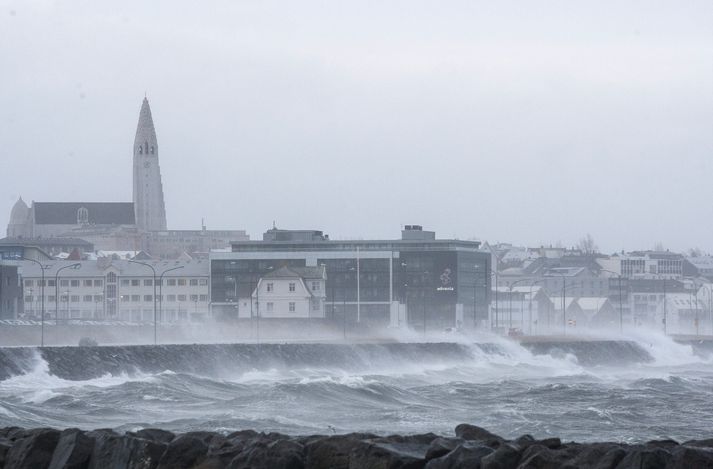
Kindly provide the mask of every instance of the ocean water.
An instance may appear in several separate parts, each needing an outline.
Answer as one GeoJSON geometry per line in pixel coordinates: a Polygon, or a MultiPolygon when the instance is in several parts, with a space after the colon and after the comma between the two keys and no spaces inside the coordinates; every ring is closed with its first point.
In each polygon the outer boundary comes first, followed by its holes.
{"type": "MultiPolygon", "coordinates": [[[[192,367],[190,371],[176,365],[156,363],[147,371],[138,367],[75,381],[57,376],[39,352],[33,352],[24,370],[0,382],[0,426],[114,428],[123,431],[155,426],[175,431],[209,430],[228,432],[246,428],[295,434],[327,434],[359,431],[380,434],[432,432],[449,435],[458,423],[473,423],[509,438],[528,433],[537,437],[558,436],[566,440],[639,442],[657,438],[690,439],[710,437],[713,426],[713,361],[660,335],[630,338],[649,359],[636,361],[611,359],[593,362],[569,353],[535,355],[515,342],[491,337],[486,348],[463,339],[452,354],[423,343],[429,353],[418,354],[419,344],[410,344],[409,353],[395,353],[396,347],[361,345],[349,348],[346,356],[309,357],[298,361],[262,360],[252,366],[249,358],[241,360],[240,366],[192,367]]],[[[200,363],[200,354],[191,359],[200,363]]]]}

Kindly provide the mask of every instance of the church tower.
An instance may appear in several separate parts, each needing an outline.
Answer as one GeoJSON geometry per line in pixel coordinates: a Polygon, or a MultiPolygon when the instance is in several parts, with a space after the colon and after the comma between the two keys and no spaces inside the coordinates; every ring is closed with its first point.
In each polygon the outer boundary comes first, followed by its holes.
{"type": "Polygon", "coordinates": [[[157,231],[166,230],[167,226],[163,191],[158,156],[158,145],[150,108],[148,100],[144,98],[141,108],[133,151],[133,199],[136,223],[139,228],[145,231],[157,231]]]}

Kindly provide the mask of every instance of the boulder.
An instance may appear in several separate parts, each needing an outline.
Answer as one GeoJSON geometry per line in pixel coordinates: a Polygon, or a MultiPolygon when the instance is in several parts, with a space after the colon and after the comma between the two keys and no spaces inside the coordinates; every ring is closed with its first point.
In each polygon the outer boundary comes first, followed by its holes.
{"type": "Polygon", "coordinates": [[[428,445],[416,443],[389,443],[366,441],[367,445],[357,446],[351,453],[348,467],[351,469],[419,469],[425,467],[426,462],[425,455],[428,449],[428,445]]]}
{"type": "Polygon", "coordinates": [[[58,430],[46,428],[40,428],[26,431],[23,436],[14,441],[12,446],[8,451],[6,456],[5,467],[16,469],[41,469],[49,467],[54,450],[59,440],[60,434],[58,430]]]}
{"type": "Polygon", "coordinates": [[[127,432],[127,435],[133,436],[156,442],[168,444],[174,439],[176,435],[169,431],[160,429],[152,428],[148,428],[146,429],[142,429],[136,432],[127,432]]]}
{"type": "Polygon", "coordinates": [[[458,438],[437,438],[431,441],[425,455],[425,459],[428,460],[439,458],[449,453],[465,442],[465,440],[458,438]]]}
{"type": "Polygon", "coordinates": [[[360,433],[350,435],[340,435],[329,437],[323,437],[319,439],[314,439],[305,445],[305,457],[306,467],[317,469],[348,469],[349,465],[350,455],[357,447],[367,445],[362,441],[360,433]]]}
{"type": "Polygon", "coordinates": [[[118,467],[136,469],[156,469],[168,445],[158,442],[126,435],[120,435],[104,432],[97,434],[89,431],[88,436],[94,436],[95,442],[88,469],[102,469],[118,467]]]}
{"type": "Polygon", "coordinates": [[[713,448],[713,438],[709,439],[697,440],[692,440],[684,442],[682,445],[685,446],[701,447],[706,448],[713,448]]]}
{"type": "Polygon", "coordinates": [[[466,441],[459,445],[452,451],[443,456],[429,461],[426,466],[426,469],[477,469],[481,467],[481,460],[496,451],[489,447],[474,441],[466,441]]]}
{"type": "Polygon", "coordinates": [[[189,434],[181,435],[176,438],[168,444],[162,456],[158,465],[158,469],[188,469],[198,465],[206,458],[209,447],[208,442],[205,441],[206,438],[201,431],[199,436],[190,436],[189,434]]]}
{"type": "Polygon", "coordinates": [[[508,443],[503,443],[492,453],[485,457],[481,461],[481,469],[508,469],[517,467],[518,463],[521,458],[521,450],[517,447],[508,443]]]}
{"type": "Polygon", "coordinates": [[[304,469],[304,447],[296,441],[281,439],[275,441],[271,441],[264,439],[260,439],[251,441],[239,455],[232,460],[228,466],[229,469],[304,469]]]}
{"type": "Polygon", "coordinates": [[[668,464],[667,469],[694,469],[713,468],[713,449],[709,448],[701,448],[684,446],[680,446],[671,451],[672,459],[668,464]]]}
{"type": "Polygon", "coordinates": [[[505,441],[503,438],[488,431],[480,427],[468,424],[460,424],[455,429],[456,436],[465,440],[474,440],[487,442],[488,446],[495,447],[499,446],[499,444],[505,441]]]}
{"type": "Polygon", "coordinates": [[[616,467],[616,469],[665,469],[672,459],[672,454],[662,448],[656,448],[640,447],[632,450],[622,459],[616,467]]]}
{"type": "Polygon", "coordinates": [[[49,469],[86,469],[89,465],[95,443],[94,438],[88,436],[79,429],[68,429],[61,432],[58,442],[49,465],[49,469]]]}

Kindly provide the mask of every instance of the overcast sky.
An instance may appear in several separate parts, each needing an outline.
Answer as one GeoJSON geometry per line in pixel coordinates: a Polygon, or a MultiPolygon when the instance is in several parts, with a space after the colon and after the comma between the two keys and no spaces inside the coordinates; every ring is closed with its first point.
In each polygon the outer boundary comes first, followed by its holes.
{"type": "Polygon", "coordinates": [[[697,246],[713,252],[713,1],[700,1],[356,1],[68,2],[0,0],[0,225],[4,231],[12,205],[20,194],[27,201],[130,201],[133,140],[141,101],[147,92],[156,125],[169,228],[197,230],[203,217],[209,228],[245,229],[255,239],[274,221],[283,228],[322,229],[336,238],[397,238],[401,224],[421,224],[443,236],[533,245],[554,244],[572,245],[588,232],[605,252],[653,247],[658,242],[673,250],[697,246]]]}

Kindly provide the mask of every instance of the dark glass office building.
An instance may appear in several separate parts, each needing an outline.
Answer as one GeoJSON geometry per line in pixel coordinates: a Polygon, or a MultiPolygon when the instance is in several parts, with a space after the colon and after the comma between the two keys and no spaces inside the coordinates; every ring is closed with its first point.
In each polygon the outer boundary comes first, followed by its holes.
{"type": "Polygon", "coordinates": [[[325,314],[328,320],[384,327],[408,325],[416,329],[425,328],[431,330],[452,327],[482,327],[487,323],[490,286],[490,255],[479,250],[479,242],[435,239],[435,232],[424,231],[415,224],[402,230],[402,238],[397,240],[374,240],[332,241],[320,231],[268,230],[261,241],[242,241],[232,243],[232,252],[211,252],[211,306],[214,317],[227,320],[246,316],[246,312],[240,310],[262,276],[283,266],[299,267],[325,265],[327,274],[325,314]]]}

